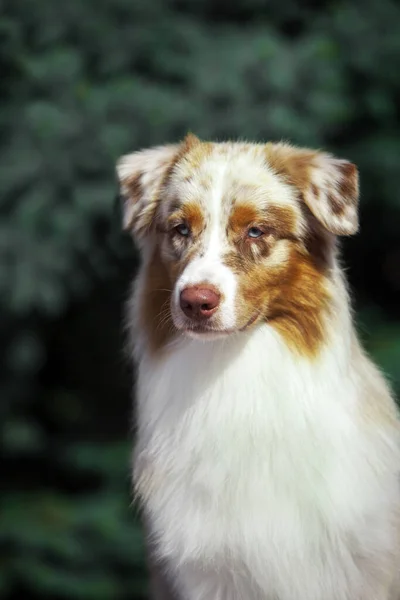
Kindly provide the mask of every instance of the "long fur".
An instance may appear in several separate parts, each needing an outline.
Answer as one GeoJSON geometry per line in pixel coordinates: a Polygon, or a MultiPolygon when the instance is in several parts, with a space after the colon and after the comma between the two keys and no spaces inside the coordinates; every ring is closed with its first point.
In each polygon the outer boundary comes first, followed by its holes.
{"type": "MultiPolygon", "coordinates": [[[[218,144],[203,143],[192,136],[179,146],[147,151],[142,161],[140,152],[124,158],[120,178],[128,206],[127,221],[142,250],[142,264],[129,307],[129,320],[138,375],[136,393],[138,418],[133,480],[149,526],[149,539],[172,587],[168,592],[181,600],[400,600],[400,554],[399,419],[385,379],[362,350],[356,336],[344,276],[337,258],[335,235],[355,233],[358,183],[354,166],[326,155],[282,145],[218,144]],[[196,332],[179,307],[179,294],[184,287],[206,282],[220,289],[223,300],[208,330],[196,332]],[[256,241],[246,237],[248,226],[262,213],[263,238],[256,241]],[[191,240],[177,239],[173,227],[178,217],[191,226],[191,240]],[[135,181],[135,195],[129,195],[129,182],[135,181]]],[[[164,598],[162,584],[156,597],[164,598]]]]}

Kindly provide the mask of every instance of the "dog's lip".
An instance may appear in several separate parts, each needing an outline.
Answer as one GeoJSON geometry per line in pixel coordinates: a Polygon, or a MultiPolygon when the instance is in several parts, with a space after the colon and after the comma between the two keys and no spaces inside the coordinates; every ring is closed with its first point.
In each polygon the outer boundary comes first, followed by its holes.
{"type": "Polygon", "coordinates": [[[259,316],[259,312],[256,312],[248,321],[243,327],[235,329],[236,328],[226,329],[220,329],[205,325],[193,325],[184,327],[183,331],[190,333],[194,333],[202,335],[212,334],[227,335],[239,332],[243,332],[253,324],[259,316]]]}

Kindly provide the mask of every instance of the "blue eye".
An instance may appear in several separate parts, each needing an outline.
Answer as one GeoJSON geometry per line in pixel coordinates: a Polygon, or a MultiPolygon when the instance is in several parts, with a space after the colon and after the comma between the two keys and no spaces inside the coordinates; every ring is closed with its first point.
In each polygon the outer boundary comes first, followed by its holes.
{"type": "Polygon", "coordinates": [[[183,223],[176,226],[175,229],[179,235],[180,235],[184,237],[188,237],[190,234],[190,230],[188,226],[184,223],[183,223]]]}
{"type": "Polygon", "coordinates": [[[249,238],[251,238],[255,239],[261,237],[264,233],[260,228],[256,227],[252,227],[248,230],[247,234],[249,238]]]}

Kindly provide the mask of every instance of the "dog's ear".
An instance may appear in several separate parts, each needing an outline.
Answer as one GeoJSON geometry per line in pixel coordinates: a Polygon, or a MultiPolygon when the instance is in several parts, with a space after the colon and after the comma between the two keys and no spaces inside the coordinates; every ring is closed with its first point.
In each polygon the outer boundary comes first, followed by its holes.
{"type": "Polygon", "coordinates": [[[117,163],[117,174],[120,186],[120,194],[122,202],[122,221],[124,230],[131,230],[134,235],[139,238],[144,235],[152,223],[161,190],[162,185],[169,169],[174,164],[180,145],[166,145],[139,151],[121,157],[117,163]]]}
{"type": "Polygon", "coordinates": [[[298,149],[285,144],[267,144],[267,161],[271,167],[299,190],[301,198],[321,224],[331,233],[344,236],[356,233],[358,229],[358,201],[359,193],[358,172],[356,166],[347,160],[337,159],[329,154],[305,149],[298,149]]]}
{"type": "Polygon", "coordinates": [[[149,231],[154,221],[157,207],[163,192],[163,188],[178,161],[190,150],[201,141],[192,134],[188,134],[180,144],[160,146],[135,152],[121,157],[117,163],[117,172],[122,200],[123,228],[131,231],[137,240],[142,239],[149,231]]]}

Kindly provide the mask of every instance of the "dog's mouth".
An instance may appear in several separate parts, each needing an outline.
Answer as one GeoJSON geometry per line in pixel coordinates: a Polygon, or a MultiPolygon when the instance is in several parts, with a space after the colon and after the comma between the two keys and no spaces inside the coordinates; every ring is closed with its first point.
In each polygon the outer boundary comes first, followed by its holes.
{"type": "Polygon", "coordinates": [[[180,330],[184,333],[191,337],[198,338],[200,337],[205,338],[214,339],[219,337],[223,337],[237,333],[243,332],[252,326],[260,316],[260,312],[255,312],[245,325],[239,328],[219,328],[205,322],[203,323],[193,323],[187,324],[180,330]]]}

